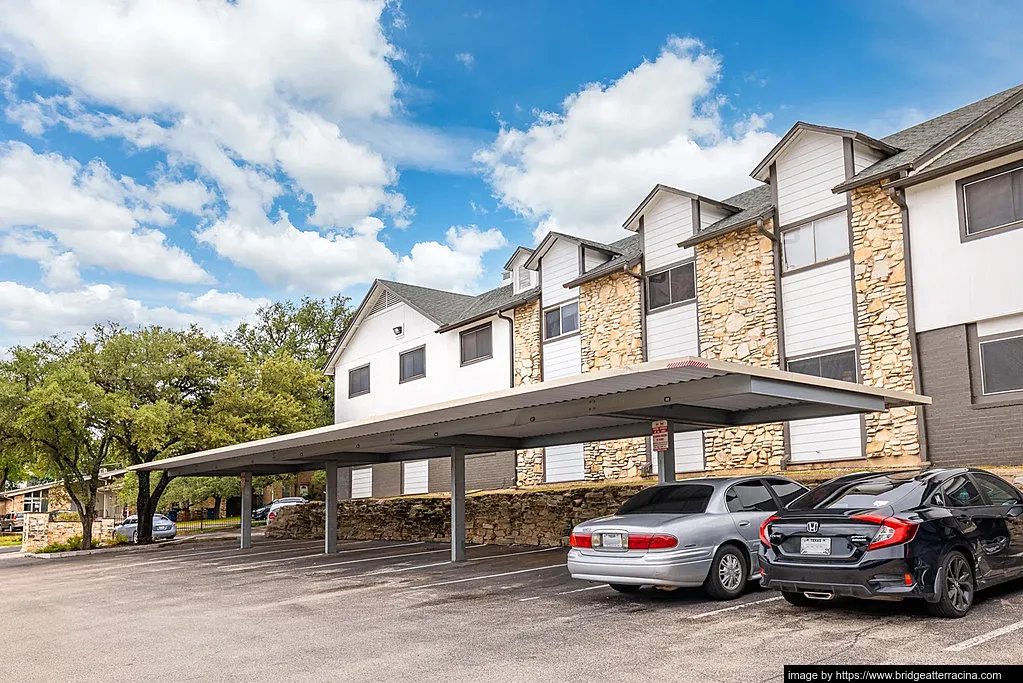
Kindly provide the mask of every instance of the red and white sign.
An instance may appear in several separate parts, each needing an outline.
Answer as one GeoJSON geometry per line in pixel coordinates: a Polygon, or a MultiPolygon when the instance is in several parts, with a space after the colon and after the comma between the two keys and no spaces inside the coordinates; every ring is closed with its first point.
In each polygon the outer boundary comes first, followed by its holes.
{"type": "Polygon", "coordinates": [[[668,423],[665,419],[651,422],[653,449],[655,451],[667,451],[669,448],[668,423]]]}

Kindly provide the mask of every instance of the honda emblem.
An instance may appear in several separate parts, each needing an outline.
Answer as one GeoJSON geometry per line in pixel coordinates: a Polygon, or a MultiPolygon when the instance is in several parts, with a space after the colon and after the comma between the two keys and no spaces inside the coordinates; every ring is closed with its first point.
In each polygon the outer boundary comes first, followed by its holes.
{"type": "Polygon", "coordinates": [[[806,524],[806,531],[810,533],[818,533],[820,525],[819,522],[811,521],[806,524]]]}

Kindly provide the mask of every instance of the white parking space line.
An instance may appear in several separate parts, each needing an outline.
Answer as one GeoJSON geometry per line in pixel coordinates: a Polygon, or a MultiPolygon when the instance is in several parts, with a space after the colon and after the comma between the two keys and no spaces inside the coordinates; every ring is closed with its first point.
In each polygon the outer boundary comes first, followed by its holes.
{"type": "Polygon", "coordinates": [[[590,586],[586,587],[557,593],[557,595],[566,595],[580,592],[596,590],[601,589],[608,589],[611,587],[608,585],[598,585],[594,586],[590,586]]]}
{"type": "Polygon", "coordinates": [[[1023,621],[1020,621],[988,632],[967,640],[948,647],[944,648],[944,652],[960,652],[971,648],[989,641],[995,638],[1023,629],[1023,621]]]}
{"type": "Polygon", "coordinates": [[[219,566],[221,563],[239,559],[244,559],[261,556],[272,555],[278,555],[291,552],[299,552],[311,550],[320,546],[322,544],[311,544],[301,546],[256,552],[248,552],[236,550],[221,557],[210,557],[200,558],[200,561],[196,563],[200,566],[219,566]]]}
{"type": "Polygon", "coordinates": [[[279,563],[299,560],[323,556],[325,555],[322,551],[318,553],[266,560],[252,563],[245,563],[238,566],[223,566],[213,565],[220,571],[231,572],[242,571],[250,569],[262,567],[279,563]]]}
{"type": "MultiPolygon", "coordinates": [[[[230,560],[243,559],[260,555],[271,554],[285,552],[297,552],[317,546],[311,546],[308,548],[304,547],[275,551],[269,551],[262,553],[245,553],[234,556],[223,558],[219,558],[215,560],[206,562],[201,566],[218,566],[230,560]]],[[[331,556],[352,553],[366,552],[376,550],[387,550],[391,548],[397,548],[424,544],[424,542],[412,542],[385,546],[377,546],[358,548],[347,550],[343,550],[332,554],[331,556]]],[[[281,562],[291,558],[280,558],[281,562]]]]}
{"type": "MultiPolygon", "coordinates": [[[[437,550],[419,551],[415,552],[384,556],[376,556],[368,558],[362,558],[316,565],[311,567],[302,568],[301,571],[308,573],[320,572],[327,568],[331,567],[384,560],[445,552],[451,551],[447,548],[437,550]]],[[[292,569],[267,571],[268,575],[285,573],[289,573],[293,571],[292,569]]]]}
{"type": "Polygon", "coordinates": [[[296,546],[257,553],[245,553],[237,548],[200,551],[162,551],[166,552],[175,552],[174,557],[164,557],[127,564],[118,564],[116,568],[121,569],[151,565],[164,564],[178,562],[188,564],[201,557],[206,561],[214,559],[206,556],[213,554],[221,554],[236,555],[240,557],[249,557],[268,554],[302,550],[308,547],[317,547],[311,544],[305,544],[300,546],[296,546]]]}
{"type": "Polygon", "coordinates": [[[549,565],[541,567],[526,569],[488,575],[452,580],[412,587],[411,590],[417,590],[455,584],[508,576],[557,568],[566,568],[565,562],[553,565],[549,565]]]}
{"type": "Polygon", "coordinates": [[[763,604],[783,599],[779,596],[770,598],[749,602],[734,606],[710,611],[690,616],[689,619],[698,619],[723,613],[726,613],[746,608],[751,606],[763,604]]]}
{"type": "MultiPolygon", "coordinates": [[[[466,563],[471,563],[522,555],[526,555],[547,552],[560,549],[556,547],[536,550],[524,551],[508,553],[503,553],[468,559],[466,563]]],[[[384,569],[366,573],[367,576],[382,574],[396,573],[430,568],[450,564],[450,560],[444,562],[432,563],[424,565],[419,565],[408,567],[384,569]]]]}

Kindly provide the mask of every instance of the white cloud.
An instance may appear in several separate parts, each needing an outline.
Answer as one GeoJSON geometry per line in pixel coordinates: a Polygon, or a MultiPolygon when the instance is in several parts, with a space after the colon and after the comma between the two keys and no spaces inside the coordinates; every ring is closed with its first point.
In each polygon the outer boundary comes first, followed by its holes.
{"type": "Polygon", "coordinates": [[[465,52],[455,54],[455,59],[462,64],[465,68],[471,68],[474,64],[474,57],[472,53],[465,52]]]}
{"type": "Polygon", "coordinates": [[[38,154],[22,142],[0,143],[0,235],[21,229],[20,234],[8,235],[0,247],[0,251],[36,260],[43,264],[56,255],[53,250],[72,251],[76,263],[146,276],[161,280],[190,283],[210,281],[209,275],[181,248],[168,244],[164,233],[143,223],[167,223],[167,217],[161,208],[148,203],[149,189],[137,186],[131,178],[115,178],[105,164],[96,160],[85,166],[54,153],[38,154]],[[35,229],[31,234],[22,231],[29,225],[35,229]],[[29,241],[34,245],[32,251],[26,248],[29,241]]]}
{"type": "Polygon", "coordinates": [[[655,61],[646,61],[610,84],[592,83],[563,100],[560,112],[538,111],[532,125],[525,130],[504,126],[492,145],[475,155],[499,202],[537,223],[537,238],[551,228],[600,239],[614,239],[625,235],[618,226],[656,183],[664,183],[720,199],[753,186],[748,174],[778,139],[763,129],[764,118],[751,114],[730,127],[721,119],[724,98],[714,92],[721,72],[721,59],[694,40],[671,37],[655,61]]]}
{"type": "Polygon", "coordinates": [[[484,271],[481,259],[486,253],[507,246],[508,242],[501,232],[496,229],[481,231],[476,225],[466,226],[452,226],[446,233],[445,245],[435,242],[418,243],[413,247],[409,256],[402,257],[396,272],[400,281],[441,289],[452,289],[456,291],[471,292],[477,290],[484,271]]]}
{"type": "Polygon", "coordinates": [[[216,289],[211,289],[198,297],[188,294],[182,294],[179,298],[179,305],[183,308],[190,309],[203,314],[222,316],[243,317],[251,316],[259,307],[271,304],[270,300],[262,297],[256,298],[250,298],[236,292],[221,292],[216,289]]]}

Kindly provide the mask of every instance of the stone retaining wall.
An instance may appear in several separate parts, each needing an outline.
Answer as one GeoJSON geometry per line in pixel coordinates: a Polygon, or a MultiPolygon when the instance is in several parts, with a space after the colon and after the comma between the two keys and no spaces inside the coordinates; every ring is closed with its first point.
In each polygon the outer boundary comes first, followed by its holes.
{"type": "MultiPolygon", "coordinates": [[[[624,501],[649,484],[644,482],[628,485],[490,493],[468,496],[466,500],[466,538],[469,543],[502,545],[567,546],[571,529],[578,523],[615,512],[624,501]]],[[[345,500],[339,503],[338,535],[341,540],[450,541],[450,499],[447,495],[382,499],[345,500]]],[[[323,537],[324,505],[318,501],[282,509],[277,519],[267,527],[266,536],[272,539],[314,539],[323,537]]]]}
{"type": "MultiPolygon", "coordinates": [[[[34,552],[53,543],[64,543],[73,537],[82,535],[82,524],[78,522],[65,522],[49,521],[49,513],[32,513],[25,516],[22,546],[22,552],[34,552]]],[[[103,542],[112,540],[116,521],[112,518],[101,518],[93,521],[93,541],[103,542]]]]}

